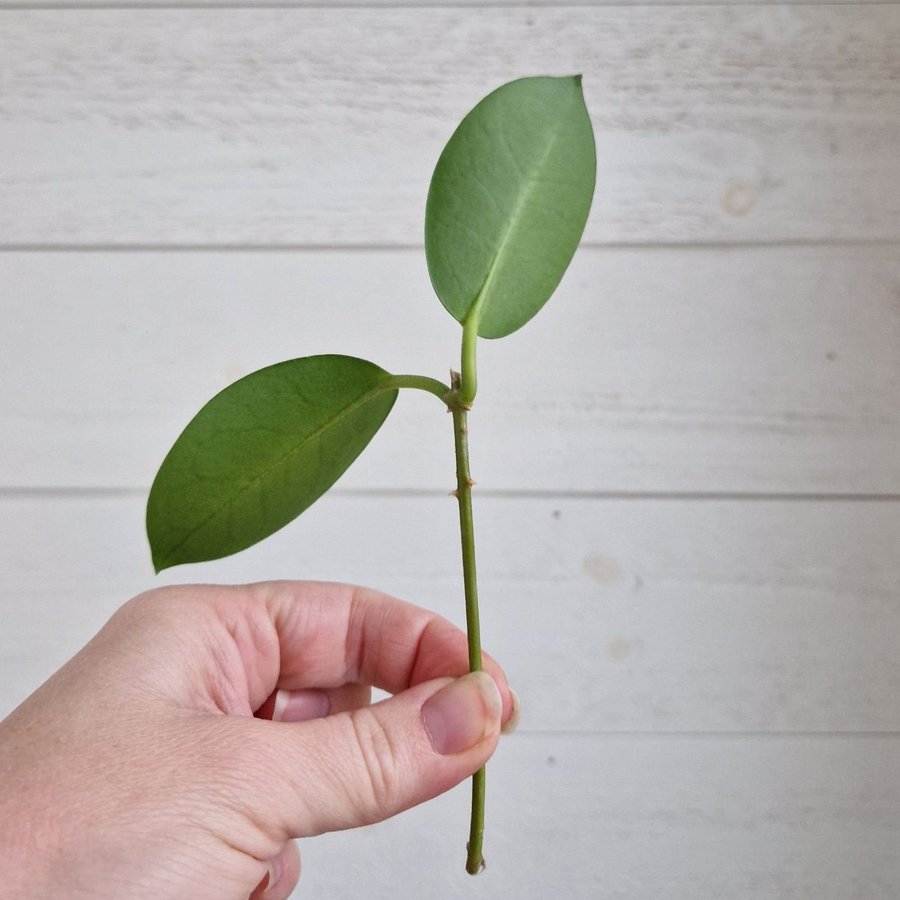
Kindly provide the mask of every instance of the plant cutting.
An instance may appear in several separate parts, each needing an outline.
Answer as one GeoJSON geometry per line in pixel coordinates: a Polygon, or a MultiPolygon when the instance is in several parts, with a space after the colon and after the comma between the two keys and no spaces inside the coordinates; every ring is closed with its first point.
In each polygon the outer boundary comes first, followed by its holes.
{"type": "MultiPolygon", "coordinates": [[[[465,116],[440,155],[428,191],[425,220],[425,249],[430,278],[440,302],[462,327],[460,364],[448,384],[427,375],[393,374],[366,360],[342,355],[317,355],[280,362],[243,377],[211,399],[188,424],[163,461],[149,494],[146,523],[155,571],[180,564],[220,558],[251,546],[289,523],[331,488],[369,443],[388,416],[401,389],[431,392],[452,415],[464,593],[470,670],[482,669],[468,429],[468,416],[477,394],[476,354],[478,338],[502,338],[516,331],[537,313],[556,289],[581,239],[593,196],[596,167],[593,134],[579,78],[538,76],[509,82],[488,95],[465,116]]],[[[485,769],[473,775],[472,815],[466,869],[473,874],[483,869],[485,769]]]]}

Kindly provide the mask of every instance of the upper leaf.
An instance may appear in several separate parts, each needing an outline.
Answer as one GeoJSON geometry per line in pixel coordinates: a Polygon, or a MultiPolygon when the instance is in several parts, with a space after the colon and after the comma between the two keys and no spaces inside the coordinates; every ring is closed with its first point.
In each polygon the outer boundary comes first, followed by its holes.
{"type": "Polygon", "coordinates": [[[594,189],[596,165],[593,133],[582,94],[580,77],[529,77],[505,84],[482,100],[462,121],[442,153],[432,178],[426,207],[425,246],[431,282],[443,305],[461,324],[473,315],[478,336],[500,338],[520,328],[539,310],[555,290],[578,245],[588,215],[594,189]]]}
{"type": "Polygon", "coordinates": [[[156,571],[178,564],[208,560],[232,554],[255,543],[287,524],[327,491],[367,445],[391,410],[398,391],[388,386],[391,375],[368,361],[346,356],[324,355],[290,360],[259,370],[237,381],[210,400],[190,422],[164,460],[151,489],[147,510],[147,530],[156,571]]]}

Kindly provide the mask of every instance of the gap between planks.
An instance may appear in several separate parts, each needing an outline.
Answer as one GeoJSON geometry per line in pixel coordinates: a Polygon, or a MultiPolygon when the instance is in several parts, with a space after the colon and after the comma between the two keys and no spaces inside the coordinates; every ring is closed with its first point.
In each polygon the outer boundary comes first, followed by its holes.
{"type": "MultiPolygon", "coordinates": [[[[0,254],[9,253],[227,253],[317,253],[424,252],[424,243],[305,243],[283,243],[252,244],[240,243],[129,243],[113,244],[91,243],[45,243],[0,243],[0,254]]],[[[648,251],[671,250],[706,252],[712,250],[756,250],[822,248],[871,248],[892,249],[900,246],[900,242],[888,239],[796,239],[772,241],[754,240],[730,241],[613,242],[583,241],[579,248],[614,251],[648,251]]],[[[7,7],[0,6],[0,13],[7,7]]]]}
{"type": "Polygon", "coordinates": [[[563,2],[559,0],[484,0],[368,0],[280,0],[210,0],[206,2],[170,0],[135,0],[131,3],[126,0],[85,0],[70,2],[52,2],[13,0],[13,2],[0,2],[0,11],[113,10],[221,10],[312,9],[316,10],[367,9],[428,9],[433,8],[481,10],[486,9],[553,9],[557,10],[590,8],[643,7],[747,6],[762,7],[853,5],[876,6],[892,6],[897,0],[777,0],[649,0],[584,0],[580,2],[563,2]]]}
{"type": "Polygon", "coordinates": [[[900,739],[900,731],[846,730],[832,731],[790,730],[779,731],[773,730],[656,730],[533,729],[519,728],[514,732],[517,737],[545,738],[550,737],[572,740],[595,740],[599,739],[618,740],[679,740],[716,741],[731,740],[744,742],[748,741],[811,740],[819,741],[850,740],[854,741],[862,739],[891,741],[900,739]]]}
{"type": "MultiPolygon", "coordinates": [[[[605,491],[576,491],[480,489],[475,491],[477,498],[513,500],[657,501],[692,502],[745,501],[752,502],[892,503],[900,502],[900,493],[715,492],[605,491]]],[[[150,489],[140,487],[0,486],[0,500],[19,499],[45,499],[78,500],[129,498],[145,496],[150,489]]],[[[448,496],[448,492],[441,489],[391,488],[336,489],[329,492],[329,497],[434,499],[448,496]]]]}

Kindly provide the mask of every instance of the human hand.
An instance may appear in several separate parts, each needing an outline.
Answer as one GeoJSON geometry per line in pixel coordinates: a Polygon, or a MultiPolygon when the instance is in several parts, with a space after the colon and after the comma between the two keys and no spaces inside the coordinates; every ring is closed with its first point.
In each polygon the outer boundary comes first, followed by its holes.
{"type": "Polygon", "coordinates": [[[300,855],[292,839],[377,822],[449,789],[482,766],[496,747],[502,722],[510,723],[514,704],[503,671],[487,657],[485,672],[467,676],[466,635],[439,616],[373,591],[336,584],[272,582],[239,587],[187,586],[154,590],[127,602],[81,652],[0,724],[0,892],[4,897],[129,898],[279,899],[288,897],[299,879],[300,855]],[[370,685],[394,695],[370,706],[370,685]]]}

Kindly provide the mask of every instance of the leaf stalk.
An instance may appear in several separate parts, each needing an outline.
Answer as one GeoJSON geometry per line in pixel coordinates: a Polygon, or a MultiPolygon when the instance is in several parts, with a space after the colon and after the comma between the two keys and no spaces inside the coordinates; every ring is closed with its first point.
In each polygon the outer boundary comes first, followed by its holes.
{"type": "Polygon", "coordinates": [[[476,351],[478,320],[477,314],[470,314],[463,324],[461,358],[461,371],[457,390],[460,402],[466,409],[470,409],[477,391],[477,380],[476,351]]]}
{"type": "Polygon", "coordinates": [[[439,380],[425,376],[415,375],[392,375],[385,385],[385,389],[408,388],[426,391],[435,395],[450,409],[453,404],[454,390],[449,386],[439,380]]]}

